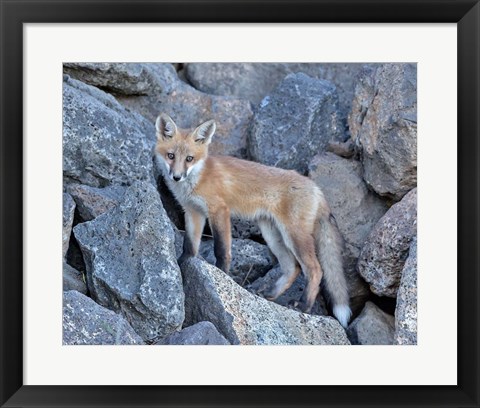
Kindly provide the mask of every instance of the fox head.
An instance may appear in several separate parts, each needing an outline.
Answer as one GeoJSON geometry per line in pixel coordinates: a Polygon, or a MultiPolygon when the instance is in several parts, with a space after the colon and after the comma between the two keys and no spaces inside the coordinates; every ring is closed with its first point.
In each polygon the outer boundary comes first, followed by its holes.
{"type": "Polygon", "coordinates": [[[176,182],[182,182],[191,174],[202,167],[208,153],[208,146],[216,129],[216,123],[212,120],[206,121],[193,130],[179,129],[171,118],[167,115],[163,113],[156,118],[156,124],[157,144],[155,150],[157,160],[163,162],[165,171],[165,176],[176,182]]]}

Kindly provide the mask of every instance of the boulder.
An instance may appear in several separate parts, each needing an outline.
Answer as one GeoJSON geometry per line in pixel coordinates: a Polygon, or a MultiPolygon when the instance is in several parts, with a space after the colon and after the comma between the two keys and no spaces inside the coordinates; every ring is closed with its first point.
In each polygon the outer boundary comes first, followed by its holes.
{"type": "Polygon", "coordinates": [[[129,112],[118,103],[113,97],[98,89],[65,76],[63,86],[63,174],[65,182],[86,184],[95,187],[105,187],[113,184],[130,185],[136,180],[141,180],[153,182],[153,170],[152,151],[155,141],[155,132],[153,123],[148,123],[140,115],[129,112]]]}
{"type": "Polygon", "coordinates": [[[417,240],[415,236],[410,245],[409,255],[403,269],[399,288],[397,296],[397,303],[395,313],[395,344],[406,345],[417,345],[417,240]]]}
{"type": "Polygon", "coordinates": [[[371,302],[366,302],[364,309],[361,313],[349,326],[347,330],[347,334],[352,344],[359,345],[389,345],[393,344],[395,327],[395,321],[394,317],[384,312],[373,303],[371,302]]]}
{"type": "Polygon", "coordinates": [[[164,338],[155,343],[157,345],[230,345],[230,343],[222,336],[211,322],[203,321],[187,327],[164,338]]]}
{"type": "Polygon", "coordinates": [[[351,112],[349,116],[349,124],[351,135],[360,150],[364,168],[364,178],[368,185],[379,194],[398,201],[410,190],[416,186],[417,180],[417,75],[416,64],[399,64],[384,64],[366,69],[357,84],[351,112]]]}
{"type": "MultiPolygon", "coordinates": [[[[300,274],[289,289],[286,290],[283,294],[273,301],[278,304],[285,307],[294,308],[299,301],[303,293],[306,283],[304,276],[300,274]]],[[[245,288],[255,295],[263,296],[263,292],[270,287],[281,277],[282,273],[281,267],[277,264],[264,276],[259,278],[245,288]]],[[[324,316],[328,314],[324,297],[319,293],[310,314],[315,315],[320,315],[324,316]]]]}
{"type": "Polygon", "coordinates": [[[63,257],[65,257],[68,249],[72,228],[74,216],[75,208],[75,203],[71,195],[67,193],[63,193],[63,215],[62,238],[62,251],[63,257]]]}
{"type": "Polygon", "coordinates": [[[408,256],[410,244],[413,238],[417,233],[417,188],[411,191],[398,203],[392,206],[378,222],[370,234],[364,246],[361,251],[357,266],[361,275],[370,285],[371,291],[380,296],[396,297],[404,264],[408,256]]]}
{"type": "Polygon", "coordinates": [[[99,305],[88,297],[76,291],[72,290],[63,293],[63,345],[121,345],[144,344],[140,336],[138,336],[128,322],[121,316],[99,305]]]}
{"type": "Polygon", "coordinates": [[[307,172],[309,160],[319,152],[325,151],[330,141],[335,140],[343,141],[345,137],[345,130],[339,117],[338,106],[338,98],[335,86],[327,81],[315,79],[303,74],[289,74],[272,93],[264,98],[254,116],[250,133],[248,147],[250,157],[254,160],[267,165],[296,170],[303,174],[307,172]]]}
{"type": "Polygon", "coordinates": [[[367,237],[380,218],[387,212],[387,205],[377,196],[369,191],[362,177],[362,166],[358,161],[341,158],[332,153],[322,153],[313,158],[309,166],[309,176],[321,189],[328,203],[337,223],[339,229],[345,241],[345,271],[349,285],[349,292],[351,297],[368,296],[369,292],[368,287],[358,274],[356,267],[358,257],[367,237]]]}
{"type": "Polygon", "coordinates": [[[306,344],[349,344],[344,330],[334,318],[310,315],[291,310],[254,295],[239,286],[230,277],[214,266],[198,258],[191,258],[182,264],[182,268],[186,298],[186,325],[192,325],[198,322],[207,320],[213,323],[221,334],[232,344],[241,344],[258,345],[267,344],[286,345],[293,344],[297,345],[306,344]]]}
{"type": "Polygon", "coordinates": [[[257,224],[253,221],[232,217],[231,223],[232,235],[233,238],[246,239],[255,239],[256,241],[263,240],[262,235],[259,229],[257,224]]]}
{"type": "MultiPolygon", "coordinates": [[[[273,263],[267,246],[248,239],[232,239],[232,246],[231,250],[232,258],[230,270],[230,276],[239,284],[243,286],[266,274],[271,268],[273,263]]],[[[199,253],[207,262],[214,265],[216,261],[214,250],[214,240],[202,241],[199,253]]]]}
{"type": "Polygon", "coordinates": [[[125,193],[126,187],[114,185],[103,188],[92,187],[85,185],[70,185],[68,189],[76,204],[79,214],[83,221],[89,221],[106,212],[115,207],[122,200],[125,193]]]}
{"type": "Polygon", "coordinates": [[[207,93],[225,96],[231,96],[250,100],[254,105],[258,105],[265,96],[271,93],[288,74],[302,72],[314,78],[327,80],[335,84],[338,90],[339,104],[342,117],[346,118],[351,106],[354,94],[356,79],[361,72],[364,64],[313,63],[190,63],[185,65],[185,74],[188,80],[195,88],[207,93]]]}
{"type": "Polygon", "coordinates": [[[63,292],[67,291],[74,290],[86,295],[87,293],[87,288],[85,279],[82,273],[74,268],[64,261],[63,264],[63,292]]]}
{"type": "MultiPolygon", "coordinates": [[[[211,154],[230,155],[245,158],[248,127],[253,114],[249,101],[228,97],[223,97],[205,94],[182,82],[177,81],[172,92],[151,96],[129,97],[119,97],[118,100],[126,107],[141,114],[153,124],[160,112],[168,113],[180,128],[194,128],[207,120],[212,119],[216,121],[217,129],[211,143],[209,150],[211,154]]],[[[155,137],[155,131],[151,134],[155,137]]]]}
{"type": "Polygon", "coordinates": [[[82,251],[87,270],[87,282],[92,298],[100,304],[116,312],[121,313],[144,340],[151,341],[159,337],[164,337],[180,328],[184,319],[184,297],[181,274],[175,258],[175,237],[170,221],[163,208],[157,191],[151,184],[144,182],[137,182],[128,188],[122,201],[114,208],[91,221],[79,224],[73,230],[82,251]]]}
{"type": "Polygon", "coordinates": [[[113,93],[128,95],[155,95],[160,92],[170,92],[172,86],[177,80],[177,75],[175,69],[172,64],[162,63],[63,63],[64,73],[69,75],[73,78],[113,93]]]}

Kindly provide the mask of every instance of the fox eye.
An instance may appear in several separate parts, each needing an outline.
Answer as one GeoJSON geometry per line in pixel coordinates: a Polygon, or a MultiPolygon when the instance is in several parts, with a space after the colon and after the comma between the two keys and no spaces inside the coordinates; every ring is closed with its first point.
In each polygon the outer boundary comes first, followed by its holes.
{"type": "Polygon", "coordinates": [[[193,157],[191,156],[187,156],[186,159],[187,162],[191,162],[193,159],[193,157]]]}
{"type": "Polygon", "coordinates": [[[175,156],[173,153],[168,153],[167,156],[170,160],[173,160],[175,156]]]}

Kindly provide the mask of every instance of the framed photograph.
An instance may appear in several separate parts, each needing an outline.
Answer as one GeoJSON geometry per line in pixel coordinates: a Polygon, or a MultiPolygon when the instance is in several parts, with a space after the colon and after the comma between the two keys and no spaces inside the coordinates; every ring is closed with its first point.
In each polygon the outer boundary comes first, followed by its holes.
{"type": "Polygon", "coordinates": [[[479,1],[344,1],[340,2],[222,1],[17,1],[1,0],[1,237],[0,241],[1,355],[0,406],[364,406],[479,406],[479,280],[478,245],[480,9],[479,1]]]}

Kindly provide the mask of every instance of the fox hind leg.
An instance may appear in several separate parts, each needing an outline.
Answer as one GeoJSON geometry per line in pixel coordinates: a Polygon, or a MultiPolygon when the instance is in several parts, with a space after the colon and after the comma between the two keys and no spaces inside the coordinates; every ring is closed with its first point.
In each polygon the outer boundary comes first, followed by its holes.
{"type": "Polygon", "coordinates": [[[320,290],[320,284],[323,274],[320,264],[316,255],[315,242],[313,235],[302,233],[304,234],[300,234],[284,236],[285,241],[290,248],[296,259],[300,265],[307,281],[307,283],[299,303],[298,308],[304,312],[309,313],[312,308],[316,298],[320,290]]]}
{"type": "Polygon", "coordinates": [[[280,265],[283,274],[271,287],[264,291],[265,297],[270,300],[274,300],[286,291],[293,283],[299,274],[300,272],[300,267],[293,254],[287,247],[279,230],[273,223],[267,220],[259,220],[258,225],[261,231],[262,235],[271,251],[277,259],[280,265]]]}

